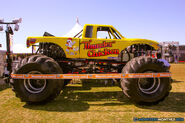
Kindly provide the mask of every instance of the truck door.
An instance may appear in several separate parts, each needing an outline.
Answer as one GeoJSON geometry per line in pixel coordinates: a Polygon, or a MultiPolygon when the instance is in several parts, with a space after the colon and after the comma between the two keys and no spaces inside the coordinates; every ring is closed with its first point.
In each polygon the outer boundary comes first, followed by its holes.
{"type": "Polygon", "coordinates": [[[119,53],[119,49],[113,48],[115,47],[117,38],[115,37],[111,31],[110,27],[102,26],[87,26],[86,31],[86,35],[85,33],[86,38],[82,39],[80,46],[80,56],[81,58],[94,59],[113,59],[117,58],[117,57],[119,53]]]}

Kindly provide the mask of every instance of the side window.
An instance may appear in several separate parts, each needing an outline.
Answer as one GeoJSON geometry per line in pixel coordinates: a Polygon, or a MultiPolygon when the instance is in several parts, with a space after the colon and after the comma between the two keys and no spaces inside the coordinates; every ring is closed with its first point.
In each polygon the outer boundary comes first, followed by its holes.
{"type": "Polygon", "coordinates": [[[93,26],[87,26],[86,28],[86,32],[85,37],[90,38],[92,38],[93,30],[93,26]]]}
{"type": "Polygon", "coordinates": [[[109,28],[110,27],[98,27],[97,30],[97,38],[98,38],[101,39],[99,38],[104,39],[113,39],[114,38],[109,28]]]}

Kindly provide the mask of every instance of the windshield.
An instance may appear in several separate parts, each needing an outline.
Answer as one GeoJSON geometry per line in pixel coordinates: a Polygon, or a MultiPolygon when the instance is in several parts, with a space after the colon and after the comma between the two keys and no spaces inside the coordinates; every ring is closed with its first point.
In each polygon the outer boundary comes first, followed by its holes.
{"type": "Polygon", "coordinates": [[[111,30],[112,30],[114,35],[117,39],[121,39],[121,37],[115,30],[111,28],[111,30]]]}

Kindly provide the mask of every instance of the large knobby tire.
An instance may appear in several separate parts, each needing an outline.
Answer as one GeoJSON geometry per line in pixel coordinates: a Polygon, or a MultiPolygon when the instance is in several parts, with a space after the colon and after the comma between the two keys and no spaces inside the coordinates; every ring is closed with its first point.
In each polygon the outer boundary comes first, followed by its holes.
{"type": "MultiPolygon", "coordinates": [[[[164,100],[169,94],[170,89],[171,91],[171,78],[169,77],[167,78],[139,78],[125,78],[121,79],[121,87],[125,95],[134,102],[138,104],[142,104],[149,105],[156,104],[164,100]]],[[[124,66],[122,72],[123,74],[130,73],[152,73],[165,72],[169,72],[167,67],[165,67],[164,63],[157,60],[157,59],[149,57],[144,56],[140,56],[140,57],[133,58],[132,60],[127,63],[125,67],[124,66]]]]}
{"type": "Polygon", "coordinates": [[[65,56],[66,58],[65,53],[61,47],[57,45],[53,44],[54,45],[50,45],[49,48],[49,53],[50,57],[55,58],[65,58],[65,56]]]}
{"type": "Polygon", "coordinates": [[[59,59],[66,58],[66,56],[64,50],[59,46],[55,44],[49,43],[40,43],[39,50],[40,48],[39,52],[44,55],[45,55],[54,59],[59,59]]]}
{"type": "MultiPolygon", "coordinates": [[[[13,90],[16,94],[17,97],[21,99],[21,101],[29,103],[45,103],[51,100],[52,100],[59,95],[61,90],[63,86],[63,80],[51,79],[44,80],[43,78],[42,80],[36,79],[38,80],[30,79],[14,79],[12,84],[13,88],[13,90]]],[[[62,69],[60,67],[57,62],[56,63],[53,59],[46,56],[40,55],[35,55],[23,59],[16,67],[16,68],[13,73],[16,74],[59,74],[63,73],[62,69]]]]}

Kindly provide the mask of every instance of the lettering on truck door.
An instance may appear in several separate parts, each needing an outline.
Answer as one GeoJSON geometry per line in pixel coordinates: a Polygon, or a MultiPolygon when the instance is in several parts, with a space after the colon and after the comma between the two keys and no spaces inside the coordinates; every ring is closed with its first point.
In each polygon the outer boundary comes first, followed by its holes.
{"type": "Polygon", "coordinates": [[[96,32],[95,30],[96,36],[95,34],[96,38],[92,38],[88,40],[85,40],[80,43],[82,43],[82,47],[85,52],[84,57],[86,57],[90,59],[116,59],[119,53],[119,49],[115,48],[116,40],[114,34],[113,36],[109,27],[105,27],[101,26],[103,27],[96,27],[96,32]]]}

